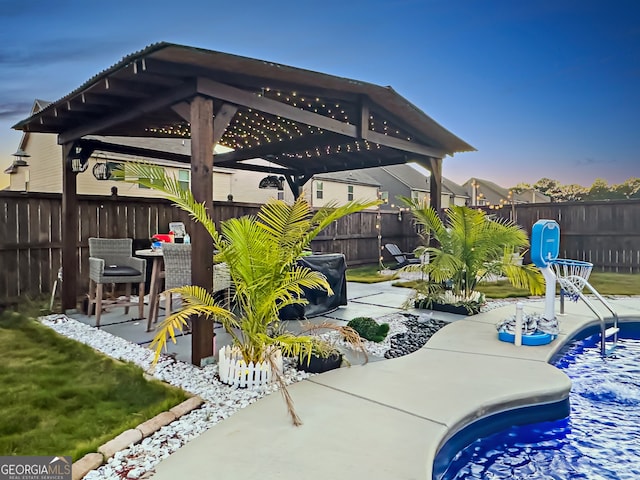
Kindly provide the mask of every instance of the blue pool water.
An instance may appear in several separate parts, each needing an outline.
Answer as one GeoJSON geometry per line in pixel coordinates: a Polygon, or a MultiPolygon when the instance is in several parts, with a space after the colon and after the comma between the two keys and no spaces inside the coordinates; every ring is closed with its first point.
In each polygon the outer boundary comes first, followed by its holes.
{"type": "Polygon", "coordinates": [[[640,339],[621,339],[612,359],[603,360],[600,356],[599,335],[594,336],[574,343],[555,364],[571,378],[572,386],[570,397],[571,412],[569,417],[558,421],[541,423],[511,428],[486,438],[477,440],[457,454],[441,480],[554,479],[623,480],[640,479],[640,339]]]}

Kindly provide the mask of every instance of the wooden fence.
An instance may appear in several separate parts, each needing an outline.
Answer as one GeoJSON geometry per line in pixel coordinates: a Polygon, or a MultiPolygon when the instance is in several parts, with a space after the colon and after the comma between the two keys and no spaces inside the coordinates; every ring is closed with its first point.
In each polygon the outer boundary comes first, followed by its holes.
{"type": "MultiPolygon", "coordinates": [[[[515,214],[516,221],[530,233],[532,225],[539,219],[555,219],[561,227],[561,257],[590,261],[600,270],[633,273],[640,272],[640,200],[580,203],[527,204],[487,212],[508,219],[515,214]]],[[[61,264],[61,195],[8,192],[0,192],[0,300],[26,295],[50,293],[61,264]]],[[[79,230],[75,236],[80,268],[78,280],[78,295],[84,294],[88,285],[88,238],[94,236],[110,238],[129,237],[134,239],[134,248],[147,248],[151,234],[167,232],[169,221],[182,221],[189,225],[190,220],[185,212],[173,206],[167,200],[123,197],[80,196],[78,204],[79,230]]],[[[312,244],[314,252],[344,252],[349,265],[377,262],[380,255],[391,265],[395,262],[384,252],[380,252],[379,245],[395,243],[404,251],[410,251],[418,245],[418,238],[410,215],[385,212],[361,212],[344,218],[327,228],[312,244]]],[[[214,206],[213,214],[215,222],[257,212],[259,206],[252,204],[217,202],[214,206]]]]}
{"type": "MultiPolygon", "coordinates": [[[[0,192],[0,300],[51,292],[61,264],[62,233],[61,228],[61,194],[0,192]]],[[[93,236],[109,238],[125,237],[134,238],[134,248],[148,248],[150,236],[156,233],[167,233],[169,221],[182,221],[189,225],[190,220],[187,214],[166,200],[126,197],[80,196],[78,203],[79,228],[75,237],[80,270],[69,274],[78,274],[78,295],[85,294],[88,287],[88,238],[93,236]]],[[[344,218],[327,228],[311,245],[315,252],[340,252],[345,254],[348,264],[376,263],[380,255],[378,248],[378,233],[382,234],[381,243],[396,243],[403,249],[413,249],[417,244],[417,237],[408,214],[399,221],[397,213],[360,212],[344,218]]],[[[213,217],[216,222],[229,218],[256,213],[259,207],[253,204],[214,202],[213,217]]]]}
{"type": "Polygon", "coordinates": [[[560,257],[592,262],[597,270],[624,273],[640,273],[640,200],[618,200],[613,201],[531,204],[516,205],[513,211],[509,206],[496,210],[487,210],[487,212],[503,218],[512,218],[515,212],[515,221],[530,233],[533,225],[539,219],[555,220],[560,226],[561,235],[560,246],[560,257]]]}

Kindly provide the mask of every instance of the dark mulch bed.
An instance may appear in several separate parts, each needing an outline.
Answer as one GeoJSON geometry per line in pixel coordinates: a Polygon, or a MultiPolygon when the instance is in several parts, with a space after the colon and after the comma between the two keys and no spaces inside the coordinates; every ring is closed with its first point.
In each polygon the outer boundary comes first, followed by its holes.
{"type": "Polygon", "coordinates": [[[407,332],[392,336],[390,340],[391,347],[385,354],[385,358],[396,358],[413,352],[424,346],[430,337],[443,327],[449,323],[447,322],[435,319],[430,319],[425,322],[418,322],[418,316],[412,314],[404,313],[402,315],[406,317],[404,323],[408,330],[407,332]]]}

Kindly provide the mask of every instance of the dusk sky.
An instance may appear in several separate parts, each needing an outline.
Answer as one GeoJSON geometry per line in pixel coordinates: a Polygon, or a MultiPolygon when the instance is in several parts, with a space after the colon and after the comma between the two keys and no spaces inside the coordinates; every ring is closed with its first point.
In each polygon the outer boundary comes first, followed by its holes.
{"type": "Polygon", "coordinates": [[[591,185],[597,177],[618,184],[630,177],[640,177],[640,2],[636,0],[553,0],[549,1],[437,0],[352,0],[244,2],[236,1],[176,1],[0,0],[0,189],[8,180],[1,172],[11,163],[22,133],[11,129],[11,125],[28,116],[35,98],[54,101],[66,95],[94,75],[118,62],[121,58],[160,40],[241,55],[391,87],[450,131],[475,147],[477,152],[459,154],[444,159],[444,175],[460,184],[472,176],[491,180],[505,187],[549,177],[566,184],[591,185]]]}

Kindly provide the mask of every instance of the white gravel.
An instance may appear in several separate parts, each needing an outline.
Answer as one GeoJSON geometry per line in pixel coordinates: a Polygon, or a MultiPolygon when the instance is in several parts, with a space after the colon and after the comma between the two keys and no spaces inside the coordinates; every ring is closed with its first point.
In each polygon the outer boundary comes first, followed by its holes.
{"type": "MultiPolygon", "coordinates": [[[[217,365],[210,365],[200,368],[162,356],[156,367],[152,366],[154,351],[59,314],[40,318],[41,322],[62,335],[88,345],[112,358],[134,363],[154,377],[202,398],[206,401],[201,408],[195,410],[166,426],[141,442],[115,454],[105,465],[88,473],[85,479],[89,480],[149,478],[153,476],[155,466],[175,451],[213,426],[264,396],[277,391],[278,387],[274,384],[255,390],[233,388],[220,382],[217,375],[217,365]]],[[[398,314],[392,314],[378,320],[390,323],[390,332],[382,343],[364,341],[368,354],[380,357],[390,348],[390,336],[407,331],[403,323],[405,316],[398,314]]],[[[285,377],[289,384],[308,378],[310,374],[298,370],[285,361],[285,377]]],[[[349,344],[341,341],[337,332],[329,332],[323,335],[342,347],[349,348],[349,344]]]]}
{"type": "MultiPolygon", "coordinates": [[[[180,418],[139,443],[119,452],[104,465],[86,475],[87,480],[148,478],[153,476],[155,466],[175,451],[213,426],[261,398],[278,390],[277,385],[273,384],[263,388],[254,390],[232,388],[220,382],[217,376],[217,365],[211,365],[201,368],[165,357],[161,358],[157,365],[152,368],[153,352],[149,349],[115,336],[62,315],[51,315],[41,318],[41,322],[64,336],[77,340],[113,358],[134,363],[154,377],[205,399],[203,406],[180,418]]],[[[382,343],[364,341],[368,354],[379,357],[384,357],[385,352],[390,349],[390,337],[407,331],[404,314],[390,314],[377,321],[390,323],[390,332],[382,343]]],[[[289,384],[308,378],[309,374],[298,370],[285,361],[285,377],[289,384]]],[[[342,347],[349,349],[350,345],[340,340],[339,333],[331,331],[321,335],[342,347]]],[[[507,301],[490,302],[482,310],[487,311],[513,302],[507,301]]]]}
{"type": "MultiPolygon", "coordinates": [[[[182,446],[208,429],[264,396],[278,390],[277,385],[273,384],[263,388],[253,390],[233,388],[221,383],[217,377],[217,365],[210,365],[200,368],[168,358],[162,358],[152,371],[153,352],[149,349],[137,345],[98,329],[91,327],[62,315],[50,315],[41,319],[42,323],[65,336],[86,344],[113,358],[134,363],[158,379],[181,388],[190,393],[202,397],[205,401],[202,407],[187,414],[135,445],[118,453],[103,466],[89,473],[85,478],[89,480],[104,479],[136,479],[144,475],[146,479],[153,474],[153,470],[158,463],[182,446]]],[[[307,378],[309,374],[300,371],[287,364],[284,373],[288,384],[307,378]]]]}

